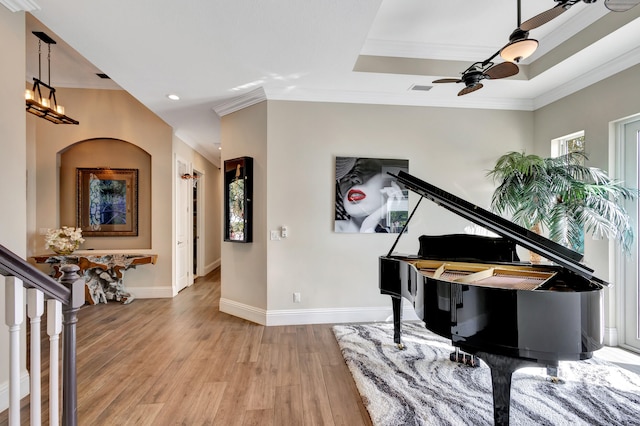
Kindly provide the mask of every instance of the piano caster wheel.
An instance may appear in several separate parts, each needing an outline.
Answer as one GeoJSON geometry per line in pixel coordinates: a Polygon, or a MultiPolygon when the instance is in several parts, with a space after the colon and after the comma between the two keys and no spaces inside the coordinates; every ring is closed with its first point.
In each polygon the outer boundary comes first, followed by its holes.
{"type": "Polygon", "coordinates": [[[546,371],[547,375],[546,376],[546,381],[548,381],[554,384],[564,384],[565,382],[564,380],[559,377],[559,368],[556,366],[547,366],[546,371]]]}
{"type": "Polygon", "coordinates": [[[547,375],[546,380],[554,384],[564,384],[565,382],[564,380],[559,377],[555,376],[548,376],[547,375]]]}
{"type": "Polygon", "coordinates": [[[405,344],[399,343],[398,342],[397,347],[400,350],[404,350],[407,348],[403,345],[405,344]]]}
{"type": "Polygon", "coordinates": [[[471,367],[476,368],[480,366],[479,358],[474,355],[470,355],[465,363],[467,365],[471,367]]]}
{"type": "Polygon", "coordinates": [[[470,367],[476,368],[480,366],[480,362],[478,357],[474,355],[468,354],[463,353],[459,351],[455,351],[450,354],[450,361],[457,362],[466,365],[470,367]]]}

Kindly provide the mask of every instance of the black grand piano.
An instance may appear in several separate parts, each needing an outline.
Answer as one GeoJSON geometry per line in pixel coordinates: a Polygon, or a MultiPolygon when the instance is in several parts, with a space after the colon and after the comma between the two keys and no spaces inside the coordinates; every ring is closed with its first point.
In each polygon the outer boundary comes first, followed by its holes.
{"type": "Polygon", "coordinates": [[[494,424],[509,425],[511,374],[519,368],[529,366],[555,367],[560,360],[582,360],[591,358],[593,351],[601,349],[604,329],[603,318],[603,289],[609,284],[593,276],[593,271],[580,263],[581,255],[402,171],[395,178],[407,188],[441,206],[499,235],[495,238],[462,234],[420,237],[419,255],[405,256],[392,253],[402,232],[387,255],[380,257],[380,292],[392,297],[394,324],[394,341],[401,347],[401,323],[402,297],[412,302],[418,316],[425,322],[426,328],[452,341],[453,346],[484,361],[491,368],[494,408],[494,424]],[[549,260],[549,264],[534,264],[519,261],[516,252],[516,244],[537,253],[549,260]]]}

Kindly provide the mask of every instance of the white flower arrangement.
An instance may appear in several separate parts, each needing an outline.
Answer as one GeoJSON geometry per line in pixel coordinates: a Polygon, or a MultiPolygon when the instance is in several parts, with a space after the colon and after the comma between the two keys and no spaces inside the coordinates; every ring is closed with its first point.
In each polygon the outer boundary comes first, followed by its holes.
{"type": "Polygon", "coordinates": [[[62,228],[56,229],[49,229],[45,237],[46,248],[50,249],[59,254],[70,254],[79,247],[78,246],[86,240],[82,236],[82,232],[81,228],[77,228],[64,226],[62,228]]]}

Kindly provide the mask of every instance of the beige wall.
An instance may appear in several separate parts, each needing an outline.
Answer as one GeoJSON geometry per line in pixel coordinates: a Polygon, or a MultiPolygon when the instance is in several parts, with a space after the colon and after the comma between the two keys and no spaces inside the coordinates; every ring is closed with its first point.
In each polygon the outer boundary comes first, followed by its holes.
{"type": "Polygon", "coordinates": [[[536,153],[542,155],[550,155],[550,140],[584,129],[585,135],[586,151],[590,158],[590,164],[604,169],[608,169],[609,129],[609,123],[640,112],[640,85],[637,80],[640,73],[640,64],[626,70],[544,107],[534,111],[535,149],[536,153]]]}
{"type": "MultiPolygon", "coordinates": [[[[44,240],[39,230],[43,228],[53,228],[63,225],[60,214],[59,155],[76,142],[99,138],[120,139],[134,144],[151,156],[150,219],[152,225],[150,238],[151,246],[144,249],[137,246],[135,252],[159,254],[156,265],[136,268],[127,272],[126,283],[128,289],[137,297],[169,297],[173,295],[172,252],[172,140],[172,128],[124,91],[107,90],[57,89],[57,100],[65,106],[66,113],[80,122],[79,125],[56,125],[41,119],[32,120],[35,127],[36,149],[36,164],[32,173],[36,175],[37,193],[36,212],[36,226],[29,234],[30,242],[29,255],[44,252],[44,240]]],[[[96,248],[107,248],[118,251],[129,247],[118,247],[118,238],[107,238],[104,243],[91,241],[96,248]]],[[[91,160],[99,163],[104,159],[96,158],[91,160]]]]}
{"type": "MultiPolygon", "coordinates": [[[[225,303],[229,302],[263,310],[267,310],[267,268],[273,268],[271,264],[267,265],[267,233],[266,222],[268,193],[267,177],[267,102],[265,101],[223,117],[221,121],[222,161],[243,156],[253,157],[254,176],[253,181],[253,242],[245,244],[241,243],[223,242],[221,252],[222,263],[221,274],[221,311],[233,313],[225,303]]],[[[256,318],[249,318],[257,322],[263,322],[256,318]]],[[[284,265],[275,265],[276,268],[284,265]]]]}
{"type": "MultiPolygon", "coordinates": [[[[483,207],[488,207],[494,185],[485,175],[499,156],[509,150],[532,149],[533,120],[530,112],[455,109],[299,102],[268,101],[222,118],[223,157],[254,156],[254,242],[250,244],[222,243],[222,309],[244,304],[244,312],[234,313],[252,320],[263,314],[262,322],[271,323],[270,318],[290,316],[289,321],[295,323],[301,319],[293,317],[296,311],[312,316],[319,311],[332,312],[334,321],[348,320],[342,313],[371,311],[378,315],[390,311],[390,298],[380,295],[378,287],[378,257],[391,249],[395,234],[339,234],[333,232],[335,156],[351,156],[408,159],[411,173],[483,207]],[[269,230],[279,230],[282,225],[288,226],[290,235],[286,240],[269,240],[269,230]],[[293,292],[301,292],[301,303],[293,303],[293,292]]],[[[424,233],[436,234],[462,232],[468,223],[428,202],[424,202],[397,248],[398,252],[417,253],[417,237],[424,233]]],[[[415,194],[409,199],[412,206],[418,201],[415,194]]],[[[328,319],[315,317],[318,322],[328,319]]]]}
{"type": "MultiPolygon", "coordinates": [[[[347,156],[408,159],[410,173],[485,208],[489,205],[493,184],[485,175],[499,156],[508,150],[528,148],[532,142],[532,113],[525,112],[297,102],[269,102],[268,181],[267,229],[277,229],[282,225],[288,225],[290,237],[280,241],[268,241],[268,310],[323,308],[344,308],[390,306],[389,298],[378,293],[378,257],[389,252],[397,234],[342,234],[333,232],[335,169],[335,156],[347,156]],[[301,292],[302,303],[293,303],[292,292],[301,292]]],[[[467,222],[425,200],[409,225],[409,233],[401,238],[397,252],[417,254],[419,235],[463,232],[467,222]]],[[[414,193],[410,197],[411,207],[417,202],[418,197],[414,193]]]]}
{"type": "Polygon", "coordinates": [[[24,86],[25,64],[24,13],[12,13],[2,6],[0,10],[0,45],[3,57],[0,66],[0,143],[3,160],[0,169],[0,196],[3,206],[0,213],[1,244],[21,255],[25,255],[26,205],[26,136],[26,128],[24,116],[24,86]]]}
{"type": "MultiPolygon", "coordinates": [[[[12,13],[0,5],[0,49],[2,56],[0,63],[0,153],[3,159],[0,169],[0,197],[2,204],[0,211],[0,244],[22,256],[26,255],[27,204],[26,199],[27,181],[30,177],[27,173],[26,160],[26,133],[24,103],[25,47],[24,35],[25,31],[24,13],[12,13]]],[[[0,275],[0,316],[2,323],[0,327],[0,411],[7,407],[8,401],[7,382],[8,384],[9,344],[8,330],[5,324],[5,296],[4,277],[0,275]]],[[[23,370],[25,365],[24,345],[22,351],[22,362],[23,370]]]]}

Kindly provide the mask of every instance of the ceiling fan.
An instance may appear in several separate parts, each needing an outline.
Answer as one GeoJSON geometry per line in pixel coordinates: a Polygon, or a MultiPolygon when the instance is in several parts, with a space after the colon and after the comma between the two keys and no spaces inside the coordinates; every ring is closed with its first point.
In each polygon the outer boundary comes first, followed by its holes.
{"type": "MultiPolygon", "coordinates": [[[[465,83],[465,88],[458,92],[458,96],[466,95],[482,88],[483,84],[480,81],[484,79],[497,79],[509,77],[515,75],[519,72],[519,67],[513,62],[518,62],[525,57],[533,53],[537,47],[538,43],[536,40],[528,39],[528,31],[521,28],[520,20],[521,10],[520,0],[518,0],[517,15],[518,28],[512,34],[507,45],[484,61],[474,63],[462,73],[462,77],[458,79],[454,78],[444,78],[433,81],[433,83],[465,83]],[[507,61],[496,65],[492,61],[499,54],[507,61]],[[509,54],[508,59],[501,55],[503,51],[509,54]]],[[[581,1],[579,0],[567,0],[570,1],[581,1]]]]}
{"type": "MultiPolygon", "coordinates": [[[[588,4],[594,3],[598,0],[554,0],[557,4],[552,8],[537,15],[526,21],[519,26],[520,29],[524,31],[529,31],[542,25],[550,21],[581,1],[588,4]]],[[[632,8],[640,3],[640,0],[605,0],[604,3],[605,7],[611,11],[616,12],[624,12],[632,8]]]]}
{"type": "MultiPolygon", "coordinates": [[[[538,45],[537,40],[527,38],[530,31],[543,25],[556,18],[577,3],[581,1],[588,4],[594,3],[598,0],[554,0],[557,4],[552,8],[545,11],[521,23],[521,7],[520,0],[518,0],[517,8],[517,14],[518,26],[509,37],[509,42],[500,51],[500,55],[505,61],[518,62],[534,53],[538,45]]],[[[640,0],[605,0],[604,3],[609,10],[617,12],[623,12],[628,10],[639,4],[640,0]]]]}
{"type": "Polygon", "coordinates": [[[518,73],[519,69],[517,65],[511,62],[505,62],[495,65],[491,60],[493,57],[483,62],[477,62],[473,64],[463,72],[461,78],[444,78],[433,81],[433,83],[459,83],[463,82],[465,86],[457,95],[461,96],[483,88],[482,80],[487,79],[499,79],[509,77],[518,73]]]}
{"type": "MultiPolygon", "coordinates": [[[[580,1],[587,3],[593,3],[598,0],[554,0],[557,4],[552,8],[541,13],[521,23],[521,0],[517,2],[517,17],[518,27],[511,33],[508,43],[492,56],[484,61],[474,63],[462,73],[462,78],[445,78],[436,80],[432,83],[465,83],[465,87],[457,95],[461,96],[483,88],[482,79],[497,79],[509,77],[517,74],[519,69],[516,63],[534,53],[538,45],[538,41],[527,37],[530,31],[547,23],[561,14],[580,1]],[[492,61],[499,54],[506,62],[495,65],[492,61]]],[[[617,12],[624,12],[639,4],[640,0],[605,0],[604,4],[609,10],[617,12]]]]}

